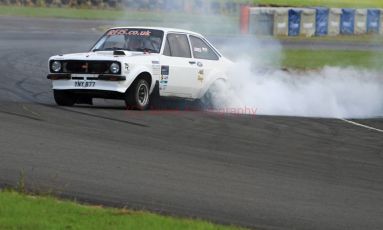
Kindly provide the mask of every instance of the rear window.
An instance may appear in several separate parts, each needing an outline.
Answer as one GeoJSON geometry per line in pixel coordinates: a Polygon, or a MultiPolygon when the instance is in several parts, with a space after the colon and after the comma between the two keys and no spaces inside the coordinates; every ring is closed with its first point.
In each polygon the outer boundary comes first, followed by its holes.
{"type": "Polygon", "coordinates": [[[190,39],[192,47],[193,54],[194,58],[200,59],[213,60],[218,60],[219,58],[218,56],[210,46],[204,41],[200,38],[194,36],[190,36],[190,39]]]}

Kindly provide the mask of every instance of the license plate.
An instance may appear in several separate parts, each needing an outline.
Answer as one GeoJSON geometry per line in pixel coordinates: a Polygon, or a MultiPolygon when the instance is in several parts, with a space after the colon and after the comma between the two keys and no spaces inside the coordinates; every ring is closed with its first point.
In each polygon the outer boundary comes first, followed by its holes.
{"type": "Polygon", "coordinates": [[[95,81],[75,81],[75,87],[88,88],[95,87],[96,83],[95,81]]]}

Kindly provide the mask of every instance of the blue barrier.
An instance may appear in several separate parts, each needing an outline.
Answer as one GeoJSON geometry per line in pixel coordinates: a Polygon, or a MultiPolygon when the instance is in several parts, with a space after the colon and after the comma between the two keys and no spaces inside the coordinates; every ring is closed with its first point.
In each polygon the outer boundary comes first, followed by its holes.
{"type": "MultiPolygon", "coordinates": [[[[383,28],[383,15],[383,11],[379,9],[346,9],[318,7],[304,9],[306,8],[276,8],[260,7],[258,11],[254,9],[250,12],[257,16],[252,17],[254,21],[264,23],[261,25],[267,26],[267,34],[295,36],[310,34],[309,36],[315,35],[317,36],[336,35],[340,34],[347,35],[356,35],[370,33],[381,33],[383,28]],[[257,12],[261,12],[262,10],[266,10],[271,13],[266,17],[265,15],[259,16],[257,12]],[[313,24],[315,24],[315,30],[314,32],[313,24]],[[315,10],[315,16],[312,14],[315,10]],[[287,20],[287,28],[286,25],[286,18],[287,20]]],[[[253,26],[253,29],[260,28],[253,26]]]]}
{"type": "Polygon", "coordinates": [[[355,20],[355,9],[342,9],[341,21],[340,28],[340,33],[343,34],[350,35],[354,34],[355,20]]]}
{"type": "Polygon", "coordinates": [[[316,36],[323,36],[328,34],[328,29],[329,13],[329,9],[327,8],[316,8],[316,36]]]}
{"type": "Polygon", "coordinates": [[[288,35],[291,36],[298,36],[300,33],[301,15],[301,10],[291,9],[290,8],[288,15],[288,22],[289,20],[288,27],[288,35]]]}
{"type": "Polygon", "coordinates": [[[378,33],[380,29],[380,14],[381,14],[380,10],[376,9],[368,9],[367,14],[367,32],[370,33],[378,33]]]}

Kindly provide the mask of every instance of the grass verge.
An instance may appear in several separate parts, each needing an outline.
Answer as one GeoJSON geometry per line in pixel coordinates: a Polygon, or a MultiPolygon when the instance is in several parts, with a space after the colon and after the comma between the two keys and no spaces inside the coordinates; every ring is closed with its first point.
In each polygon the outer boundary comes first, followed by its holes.
{"type": "Polygon", "coordinates": [[[287,49],[283,51],[282,58],[282,66],[287,68],[302,69],[316,69],[321,68],[325,66],[334,66],[345,67],[350,66],[362,68],[383,70],[382,64],[383,56],[383,52],[373,51],[349,51],[327,50],[318,50],[296,49],[287,49]]]}
{"type": "MultiPolygon", "coordinates": [[[[216,34],[239,34],[239,15],[212,15],[178,12],[142,11],[115,9],[86,9],[47,7],[24,7],[0,5],[0,16],[19,16],[26,17],[49,18],[77,19],[88,20],[110,20],[112,25],[127,26],[125,25],[176,27],[197,31],[201,33],[216,34]]],[[[306,40],[315,41],[319,40],[338,41],[373,42],[377,43],[383,41],[383,36],[373,35],[360,35],[356,36],[340,36],[308,37],[276,37],[282,40],[306,40]]],[[[260,0],[259,3],[268,4],[300,6],[307,5],[307,6],[324,5],[332,6],[338,4],[335,0],[322,1],[318,0],[308,2],[296,0],[277,1],[273,0],[260,0]]],[[[370,0],[362,3],[372,3],[369,5],[383,8],[383,1],[379,2],[374,0],[370,0]]],[[[358,4],[354,1],[344,0],[339,6],[353,6],[347,4],[358,4]]]]}
{"type": "MultiPolygon", "coordinates": [[[[126,25],[149,26],[176,27],[181,27],[185,29],[195,30],[201,32],[201,33],[206,32],[217,34],[237,33],[239,30],[239,16],[234,16],[206,15],[202,14],[198,15],[189,13],[179,12],[170,12],[166,13],[162,12],[150,11],[118,10],[96,9],[85,9],[46,7],[31,7],[1,6],[0,4],[0,15],[5,16],[18,16],[27,17],[50,18],[78,19],[93,20],[99,20],[122,21],[120,24],[126,25]]],[[[110,24],[116,24],[114,22],[110,24]]]]}
{"type": "MultiPolygon", "coordinates": [[[[86,9],[72,8],[44,7],[30,7],[6,6],[2,5],[4,6],[0,6],[0,15],[16,16],[37,17],[60,18],[83,19],[87,19],[118,20],[131,20],[133,19],[137,21],[143,20],[148,21],[155,21],[162,20],[164,14],[159,12],[137,11],[133,11],[117,9],[86,9]]],[[[176,20],[182,16],[185,16],[185,20],[190,18],[191,15],[184,15],[180,13],[172,13],[171,15],[176,20]]]]}
{"type": "Polygon", "coordinates": [[[61,201],[51,197],[40,197],[25,195],[10,191],[0,192],[0,229],[19,229],[23,230],[56,229],[148,229],[152,230],[161,229],[202,229],[206,230],[213,229],[232,230],[241,228],[216,225],[205,221],[186,219],[179,219],[171,217],[167,217],[149,213],[132,211],[121,209],[116,209],[82,205],[67,201],[61,201]]]}

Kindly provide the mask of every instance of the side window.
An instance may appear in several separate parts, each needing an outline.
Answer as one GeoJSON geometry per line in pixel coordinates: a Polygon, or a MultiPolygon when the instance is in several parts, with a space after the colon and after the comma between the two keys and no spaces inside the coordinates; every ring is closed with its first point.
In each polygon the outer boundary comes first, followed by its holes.
{"type": "Polygon", "coordinates": [[[194,58],[201,59],[214,60],[218,60],[219,58],[216,53],[212,50],[212,48],[201,39],[197,37],[193,36],[190,36],[190,39],[192,47],[194,58]]]}
{"type": "Polygon", "coordinates": [[[189,43],[186,35],[182,34],[168,34],[166,40],[166,42],[164,50],[164,55],[168,56],[177,57],[191,58],[191,53],[189,43]]]}

